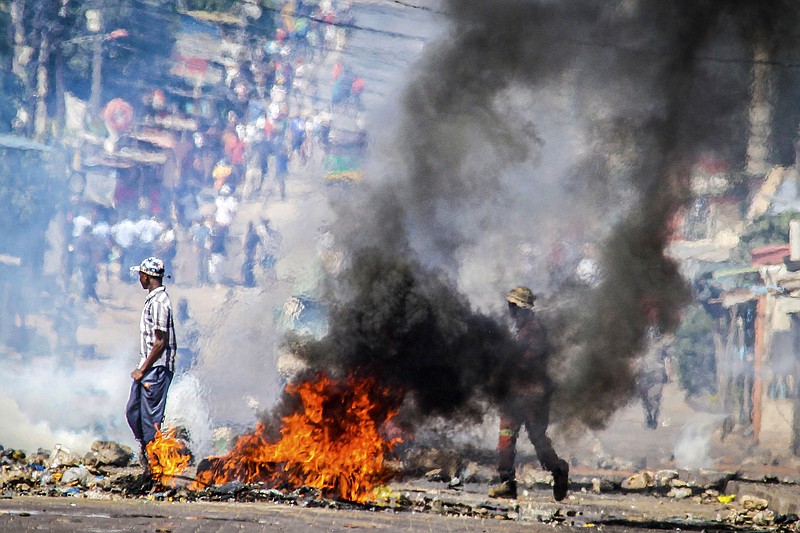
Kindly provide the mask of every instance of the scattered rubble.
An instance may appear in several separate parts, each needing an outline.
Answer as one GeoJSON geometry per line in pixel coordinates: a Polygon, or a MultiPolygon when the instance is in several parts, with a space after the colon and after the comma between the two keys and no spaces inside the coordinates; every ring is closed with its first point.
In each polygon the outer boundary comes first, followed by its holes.
{"type": "MultiPolygon", "coordinates": [[[[754,526],[764,527],[772,525],[775,521],[776,517],[774,512],[768,509],[768,504],[767,500],[748,495],[744,495],[740,500],[738,504],[728,504],[729,512],[724,518],[725,522],[737,525],[754,526]]],[[[800,531],[800,525],[795,522],[788,529],[792,531],[800,531]]],[[[785,517],[781,523],[786,522],[785,517]]]]}
{"type": "Polygon", "coordinates": [[[655,486],[655,480],[652,472],[646,471],[642,471],[631,476],[624,480],[621,485],[622,488],[628,490],[642,490],[655,486]]]}
{"type": "MultiPolygon", "coordinates": [[[[187,487],[192,478],[179,478],[174,486],[164,486],[143,476],[130,448],[108,441],[96,441],[83,457],[62,446],[56,446],[52,451],[40,450],[32,454],[19,450],[0,448],[0,498],[23,496],[76,497],[97,500],[133,498],[162,501],[210,501],[271,502],[297,506],[378,511],[428,513],[498,520],[533,520],[553,524],[611,525],[625,523],[649,528],[648,523],[617,516],[584,516],[577,503],[538,507],[529,500],[522,509],[519,501],[491,499],[474,490],[463,492],[466,485],[492,482],[492,469],[473,461],[463,461],[454,454],[421,451],[410,461],[395,465],[400,473],[408,478],[418,474],[421,466],[430,467],[412,486],[381,486],[375,492],[373,501],[363,504],[324,498],[318,490],[305,486],[292,490],[282,487],[269,487],[261,483],[249,484],[233,482],[191,491],[187,487]]],[[[724,492],[726,487],[752,486],[752,480],[729,482],[737,479],[737,473],[687,472],[673,470],[643,471],[625,477],[618,475],[586,477],[573,476],[571,488],[574,494],[616,495],[635,494],[716,507],[718,511],[712,528],[722,530],[770,530],[800,532],[800,520],[796,512],[782,513],[770,508],[769,499],[751,494],[733,494],[724,492]]],[[[518,480],[526,499],[529,490],[549,488],[553,478],[548,472],[523,463],[518,470],[518,480]]],[[[671,526],[689,529],[709,524],[687,515],[668,522],[651,520],[653,529],[671,526]]],[[[794,490],[798,485],[785,483],[781,485],[794,490]]],[[[778,481],[772,480],[762,486],[774,486],[778,481]]]]}
{"type": "Polygon", "coordinates": [[[673,498],[677,499],[681,499],[690,497],[693,493],[691,488],[687,487],[673,487],[667,494],[667,496],[673,498]]]}
{"type": "Polygon", "coordinates": [[[133,451],[129,447],[120,445],[112,441],[95,441],[92,445],[90,450],[84,458],[84,463],[93,466],[98,467],[107,466],[124,467],[129,465],[133,456],[133,451]]]}

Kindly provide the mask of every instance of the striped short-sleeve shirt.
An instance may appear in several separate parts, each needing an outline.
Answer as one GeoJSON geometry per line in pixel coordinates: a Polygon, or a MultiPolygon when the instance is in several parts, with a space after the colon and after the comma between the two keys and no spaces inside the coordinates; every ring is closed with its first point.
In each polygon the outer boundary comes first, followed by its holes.
{"type": "Polygon", "coordinates": [[[175,371],[175,357],[177,350],[171,301],[163,285],[149,292],[143,307],[140,323],[141,338],[140,343],[140,366],[144,363],[152,348],[156,338],[155,331],[159,330],[167,333],[167,346],[158,359],[154,362],[152,366],[164,366],[171,371],[175,371]]]}

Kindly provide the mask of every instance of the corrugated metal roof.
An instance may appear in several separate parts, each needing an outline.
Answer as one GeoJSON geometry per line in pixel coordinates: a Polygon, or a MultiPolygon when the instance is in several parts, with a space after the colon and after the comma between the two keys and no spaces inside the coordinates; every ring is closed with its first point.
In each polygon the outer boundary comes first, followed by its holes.
{"type": "Polygon", "coordinates": [[[774,245],[757,248],[750,251],[752,263],[755,266],[780,264],[784,264],[784,259],[789,256],[789,244],[783,244],[781,245],[774,245]]]}

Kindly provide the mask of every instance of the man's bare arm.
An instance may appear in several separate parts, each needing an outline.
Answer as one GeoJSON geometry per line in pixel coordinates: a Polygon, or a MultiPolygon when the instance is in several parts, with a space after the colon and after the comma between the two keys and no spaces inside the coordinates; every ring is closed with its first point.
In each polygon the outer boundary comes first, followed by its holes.
{"type": "Polygon", "coordinates": [[[142,365],[131,373],[131,377],[136,381],[140,381],[146,372],[151,368],[154,363],[162,354],[166,348],[168,340],[168,333],[165,331],[155,330],[155,340],[150,353],[142,365]]]}

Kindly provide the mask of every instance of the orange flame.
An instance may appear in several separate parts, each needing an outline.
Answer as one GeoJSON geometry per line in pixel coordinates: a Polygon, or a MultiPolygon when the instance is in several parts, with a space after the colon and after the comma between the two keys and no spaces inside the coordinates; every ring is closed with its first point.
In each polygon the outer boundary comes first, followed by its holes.
{"type": "Polygon", "coordinates": [[[147,444],[146,448],[151,475],[156,481],[163,485],[172,484],[174,476],[179,475],[189,467],[190,455],[185,445],[176,439],[177,429],[171,428],[164,433],[157,427],[155,439],[147,444]]]}
{"type": "Polygon", "coordinates": [[[208,469],[198,473],[197,481],[189,488],[197,489],[212,484],[226,483],[235,479],[246,483],[265,482],[277,488],[308,486],[322,490],[322,494],[362,503],[368,501],[374,488],[391,477],[384,464],[384,458],[401,439],[384,439],[380,429],[397,413],[388,406],[394,405],[388,390],[378,387],[372,379],[352,378],[342,381],[332,380],[326,376],[321,376],[315,381],[306,381],[287,386],[285,391],[299,398],[301,406],[297,411],[283,418],[280,441],[273,443],[268,441],[266,427],[259,423],[253,433],[238,438],[234,447],[226,456],[211,458],[212,466],[208,469]]]}

